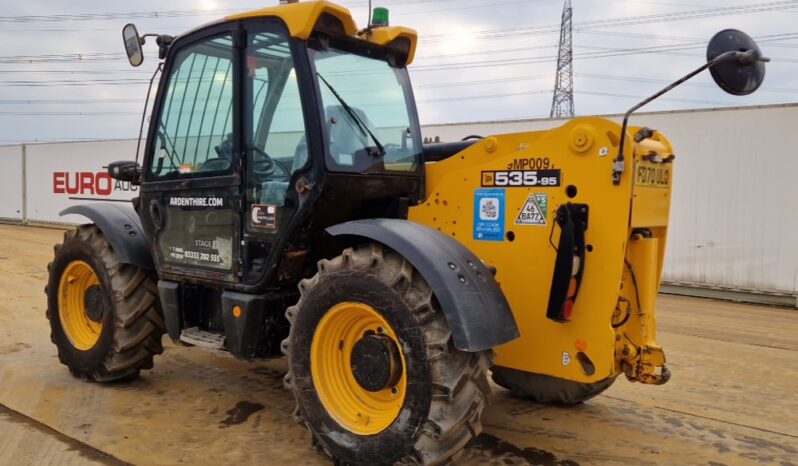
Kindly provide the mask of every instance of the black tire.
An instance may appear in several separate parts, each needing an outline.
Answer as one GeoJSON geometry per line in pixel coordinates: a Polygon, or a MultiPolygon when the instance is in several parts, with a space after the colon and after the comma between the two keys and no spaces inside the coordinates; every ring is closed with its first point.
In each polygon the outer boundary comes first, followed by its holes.
{"type": "Polygon", "coordinates": [[[289,360],[289,372],[285,378],[286,386],[293,391],[297,404],[294,415],[297,422],[304,425],[312,433],[314,446],[335,459],[338,464],[369,465],[398,463],[432,465],[444,463],[457,455],[470,440],[481,432],[481,415],[490,398],[491,390],[487,377],[493,354],[491,350],[471,353],[455,349],[448,324],[427,282],[402,256],[378,245],[369,244],[346,250],[335,259],[319,261],[317,275],[299,284],[300,301],[286,311],[291,327],[289,337],[282,343],[289,360]],[[320,400],[310,366],[310,349],[316,327],[328,310],[337,304],[352,301],[370,305],[395,329],[404,355],[408,389],[399,414],[389,427],[374,435],[358,435],[343,427],[326,411],[320,400]]]}
{"type": "Polygon", "coordinates": [[[494,365],[492,369],[492,378],[496,384],[511,391],[514,396],[531,400],[543,404],[570,405],[586,401],[600,394],[609,388],[615,382],[615,377],[610,377],[594,383],[582,383],[558,378],[546,375],[532,373],[494,365]]]}
{"type": "Polygon", "coordinates": [[[94,224],[81,226],[65,233],[63,244],[55,245],[55,258],[48,266],[49,279],[45,291],[48,303],[46,315],[51,325],[51,340],[56,345],[60,362],[67,366],[72,374],[78,378],[100,382],[134,379],[141,370],[153,368],[153,356],[163,352],[161,341],[165,328],[158,296],[156,279],[152,272],[129,264],[120,263],[102,232],[94,224]],[[59,284],[66,267],[74,261],[82,261],[89,265],[98,279],[101,290],[102,307],[111,311],[102,313],[102,325],[97,342],[89,350],[82,350],[75,347],[64,330],[59,314],[59,284]]]}

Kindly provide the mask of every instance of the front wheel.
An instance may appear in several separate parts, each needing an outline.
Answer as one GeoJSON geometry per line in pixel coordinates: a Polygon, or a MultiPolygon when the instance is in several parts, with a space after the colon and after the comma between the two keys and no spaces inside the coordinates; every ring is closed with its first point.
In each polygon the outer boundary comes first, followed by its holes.
{"type": "Polygon", "coordinates": [[[315,277],[300,283],[301,299],[285,313],[291,324],[290,335],[282,346],[289,359],[289,371],[285,380],[297,400],[296,419],[310,430],[317,447],[343,464],[365,465],[403,463],[431,465],[446,462],[460,452],[467,442],[481,431],[480,418],[491,392],[487,377],[492,351],[469,353],[455,349],[446,319],[427,282],[403,257],[378,245],[366,245],[345,251],[333,260],[321,260],[315,277]]]}
{"type": "Polygon", "coordinates": [[[49,279],[45,291],[48,303],[47,315],[51,328],[51,339],[57,348],[59,360],[77,377],[102,382],[136,378],[140,370],[152,368],[154,355],[162,353],[161,338],[165,330],[158,297],[156,280],[152,272],[132,265],[120,263],[102,232],[94,225],[84,225],[65,233],[63,244],[55,246],[55,259],[48,265],[49,279]]]}

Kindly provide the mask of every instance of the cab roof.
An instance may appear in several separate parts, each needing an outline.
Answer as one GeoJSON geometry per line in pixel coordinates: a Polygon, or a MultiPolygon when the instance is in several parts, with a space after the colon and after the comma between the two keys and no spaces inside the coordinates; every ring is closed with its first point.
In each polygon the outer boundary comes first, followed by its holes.
{"type": "Polygon", "coordinates": [[[254,10],[229,16],[224,18],[225,22],[257,18],[279,18],[285,23],[292,37],[302,40],[307,40],[315,30],[321,30],[349,37],[355,37],[379,45],[394,48],[406,55],[406,64],[410,64],[413,60],[417,41],[417,32],[411,28],[390,26],[359,30],[348,9],[344,7],[325,0],[319,1],[308,1],[292,3],[254,10]]]}

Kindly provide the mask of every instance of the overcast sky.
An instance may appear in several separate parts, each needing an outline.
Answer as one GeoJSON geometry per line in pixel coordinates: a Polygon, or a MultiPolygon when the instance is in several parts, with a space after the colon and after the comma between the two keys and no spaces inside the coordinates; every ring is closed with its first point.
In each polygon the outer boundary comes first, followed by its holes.
{"type": "MultiPolygon", "coordinates": [[[[0,143],[136,137],[147,86],[146,81],[157,63],[155,45],[147,44],[145,65],[137,69],[130,68],[124,56],[120,31],[125,22],[135,22],[141,32],[176,34],[234,12],[275,4],[278,0],[192,0],[117,2],[94,0],[36,0],[14,1],[5,1],[0,23],[0,143]]],[[[757,38],[766,55],[772,58],[763,87],[751,97],[732,97],[716,88],[707,72],[645,109],[660,110],[795,102],[798,95],[798,28],[798,1],[653,0],[574,0],[574,70],[576,114],[581,115],[618,113],[704,62],[706,41],[723,28],[739,28],[757,38]]],[[[410,66],[422,124],[548,117],[551,106],[562,0],[375,0],[374,6],[387,6],[391,12],[391,24],[417,28],[420,38],[416,61],[410,66]]],[[[339,2],[349,7],[360,27],[367,21],[367,0],[347,0],[339,2]]]]}

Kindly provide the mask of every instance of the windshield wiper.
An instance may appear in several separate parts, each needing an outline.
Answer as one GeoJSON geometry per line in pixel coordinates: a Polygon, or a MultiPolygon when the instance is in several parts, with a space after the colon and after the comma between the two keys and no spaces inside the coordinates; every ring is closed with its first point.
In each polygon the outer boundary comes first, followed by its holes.
{"type": "Polygon", "coordinates": [[[364,135],[368,135],[374,143],[377,149],[377,154],[372,153],[372,155],[383,157],[386,153],[384,147],[378,139],[368,127],[354,109],[350,106],[346,102],[335,89],[319,72],[315,73],[318,77],[327,87],[336,98],[347,113],[353,120],[364,135]]]}

